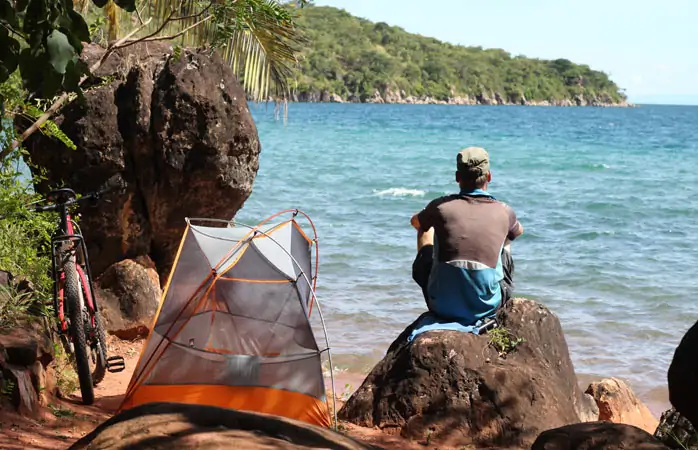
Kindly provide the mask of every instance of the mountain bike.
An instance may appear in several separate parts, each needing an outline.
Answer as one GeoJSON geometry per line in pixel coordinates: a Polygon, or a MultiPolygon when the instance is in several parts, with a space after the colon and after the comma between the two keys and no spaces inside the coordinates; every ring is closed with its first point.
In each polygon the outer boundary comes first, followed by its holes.
{"type": "Polygon", "coordinates": [[[96,202],[105,193],[114,187],[110,186],[97,192],[77,198],[76,194],[72,189],[62,188],[51,191],[45,199],[53,204],[33,207],[36,212],[58,212],[59,222],[57,229],[51,240],[54,308],[58,324],[58,333],[64,347],[73,361],[77,372],[83,403],[88,405],[94,403],[94,387],[104,378],[106,371],[119,372],[125,369],[124,357],[114,355],[109,357],[106,341],[106,335],[94,292],[87,248],[79,227],[70,214],[69,209],[89,201],[96,202]]]}

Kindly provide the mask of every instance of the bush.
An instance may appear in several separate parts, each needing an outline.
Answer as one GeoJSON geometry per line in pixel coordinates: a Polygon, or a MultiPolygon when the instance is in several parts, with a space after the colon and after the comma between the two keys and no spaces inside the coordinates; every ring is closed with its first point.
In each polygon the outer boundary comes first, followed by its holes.
{"type": "MultiPolygon", "coordinates": [[[[52,293],[50,245],[50,238],[55,228],[56,215],[52,213],[34,213],[28,206],[42,198],[34,192],[30,174],[22,173],[22,151],[18,150],[13,152],[1,162],[0,173],[0,269],[11,273],[18,278],[26,278],[32,282],[37,295],[43,297],[50,297],[52,293]]],[[[0,134],[0,149],[10,144],[13,133],[12,127],[4,127],[0,134]]]]}

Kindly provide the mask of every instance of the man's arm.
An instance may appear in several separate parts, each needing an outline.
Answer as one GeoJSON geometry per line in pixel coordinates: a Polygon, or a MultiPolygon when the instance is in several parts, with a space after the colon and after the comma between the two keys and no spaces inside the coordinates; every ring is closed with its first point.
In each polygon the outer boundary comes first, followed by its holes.
{"type": "Polygon", "coordinates": [[[418,231],[426,232],[427,231],[434,226],[433,221],[435,207],[434,202],[430,202],[423,210],[413,215],[410,221],[411,225],[418,231]]]}
{"type": "Polygon", "coordinates": [[[507,237],[508,240],[511,241],[515,240],[516,238],[523,234],[524,230],[523,225],[519,221],[515,213],[512,208],[507,205],[507,208],[509,216],[509,229],[507,237]]]}
{"type": "Polygon", "coordinates": [[[421,225],[419,219],[419,213],[417,213],[413,215],[410,221],[411,224],[416,230],[421,231],[421,225]]]}

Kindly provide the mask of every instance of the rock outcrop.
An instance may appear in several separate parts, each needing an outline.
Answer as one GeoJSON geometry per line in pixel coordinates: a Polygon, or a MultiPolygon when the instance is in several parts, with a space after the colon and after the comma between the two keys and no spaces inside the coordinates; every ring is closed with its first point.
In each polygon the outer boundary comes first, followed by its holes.
{"type": "Polygon", "coordinates": [[[533,450],[666,450],[670,450],[650,434],[639,428],[630,425],[605,422],[591,422],[570,425],[546,431],[539,436],[530,449],[533,450]]]}
{"type": "Polygon", "coordinates": [[[0,305],[7,304],[10,295],[22,295],[30,304],[29,313],[17,318],[10,323],[0,323],[0,404],[7,400],[22,414],[37,417],[41,406],[46,406],[52,397],[57,394],[55,375],[49,365],[54,359],[54,348],[50,334],[41,316],[32,314],[34,304],[31,303],[33,290],[26,280],[16,278],[8,271],[0,270],[0,305]]]}
{"type": "Polygon", "coordinates": [[[387,88],[382,92],[378,90],[363,100],[355,95],[349,95],[346,99],[337,93],[315,92],[305,92],[293,95],[292,100],[296,102],[308,102],[312,103],[325,102],[340,103],[344,102],[359,103],[412,104],[469,105],[507,105],[568,107],[577,106],[604,107],[630,107],[635,106],[626,102],[615,103],[610,97],[578,96],[566,99],[554,99],[534,101],[527,100],[523,93],[505,95],[499,92],[483,92],[472,96],[453,93],[447,98],[439,99],[427,95],[417,96],[407,95],[405,91],[392,88],[387,88]]]}
{"type": "Polygon", "coordinates": [[[113,417],[69,448],[73,450],[83,449],[88,450],[144,449],[157,450],[204,448],[210,450],[234,449],[247,450],[265,448],[292,449],[310,448],[348,450],[360,450],[376,448],[356,441],[341,434],[302,422],[284,418],[208,406],[164,403],[151,403],[127,410],[113,417]]]}
{"type": "Polygon", "coordinates": [[[698,428],[698,321],[687,331],[676,349],[668,371],[668,385],[670,402],[682,416],[691,421],[694,427],[698,428]]]}
{"type": "Polygon", "coordinates": [[[672,408],[662,414],[659,425],[655,431],[654,436],[671,449],[680,450],[694,450],[698,449],[698,433],[695,428],[687,418],[683,417],[676,409],[672,408]]]}
{"type": "MultiPolygon", "coordinates": [[[[229,66],[216,54],[211,55],[207,50],[184,50],[177,57],[170,46],[162,43],[146,43],[132,46],[110,55],[95,75],[102,78],[88,80],[86,84],[94,86],[85,94],[85,102],[72,102],[61,110],[55,121],[78,148],[74,152],[56,140],[35,132],[25,143],[34,164],[47,169],[47,179],[36,187],[44,194],[50,185],[66,185],[83,194],[100,189],[107,178],[124,179],[126,187],[124,192],[112,192],[94,206],[82,207],[81,228],[88,244],[94,278],[101,275],[109,266],[123,260],[149,255],[156,264],[162,284],[166,279],[185,227],[185,217],[232,218],[250,194],[258,168],[260,142],[244,93],[229,66]]],[[[87,45],[82,56],[91,66],[105,51],[96,45],[87,45]]],[[[27,124],[18,119],[20,128],[27,124]]]]}
{"type": "Polygon", "coordinates": [[[153,318],[157,310],[160,298],[162,294],[159,278],[153,262],[147,256],[131,260],[125,260],[112,265],[95,281],[95,294],[98,300],[106,331],[122,339],[130,340],[147,336],[153,318]]]}
{"type": "Polygon", "coordinates": [[[627,384],[621,380],[614,378],[592,383],[585,392],[593,397],[599,409],[599,415],[598,420],[631,425],[638,427],[649,433],[654,433],[659,422],[650,411],[635,395],[627,384]]]}
{"type": "Polygon", "coordinates": [[[0,330],[0,391],[5,399],[9,399],[14,407],[23,415],[37,416],[41,406],[47,406],[53,396],[57,394],[55,377],[48,365],[54,360],[54,348],[50,336],[38,322],[22,324],[9,330],[0,330]]]}
{"type": "Polygon", "coordinates": [[[545,307],[531,300],[514,299],[499,313],[499,324],[512,335],[525,340],[503,359],[489,343],[490,337],[450,331],[433,331],[422,334],[411,344],[406,340],[412,330],[412,325],[402,333],[389,348],[386,355],[339,412],[340,419],[360,426],[377,427],[388,432],[399,432],[402,436],[417,440],[426,439],[435,444],[484,447],[529,446],[543,430],[579,422],[581,417],[592,418],[598,414],[593,401],[579,389],[565,339],[558,318],[545,307]]]}

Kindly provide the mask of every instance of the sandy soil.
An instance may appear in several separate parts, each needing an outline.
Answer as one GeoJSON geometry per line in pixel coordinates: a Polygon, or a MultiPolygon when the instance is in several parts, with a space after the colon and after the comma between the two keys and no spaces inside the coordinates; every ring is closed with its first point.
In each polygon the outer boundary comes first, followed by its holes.
{"type": "MultiPolygon", "coordinates": [[[[126,342],[110,337],[110,346],[113,353],[125,357],[126,369],[120,373],[107,373],[105,378],[95,390],[95,403],[89,406],[81,405],[79,391],[72,393],[66,400],[55,399],[48,408],[44,408],[34,418],[24,417],[15,412],[0,410],[0,449],[5,450],[33,449],[40,450],[49,450],[66,449],[76,441],[90,432],[98,425],[112,416],[120,405],[139,357],[143,341],[126,342]]],[[[437,448],[423,443],[408,442],[397,436],[387,435],[376,429],[368,429],[345,423],[340,423],[339,429],[343,433],[359,440],[388,449],[402,449],[407,450],[437,448]]],[[[363,380],[353,376],[343,376],[339,373],[334,381],[337,388],[337,409],[341,408],[343,402],[351,393],[345,386],[352,390],[357,389],[363,380]]]]}

